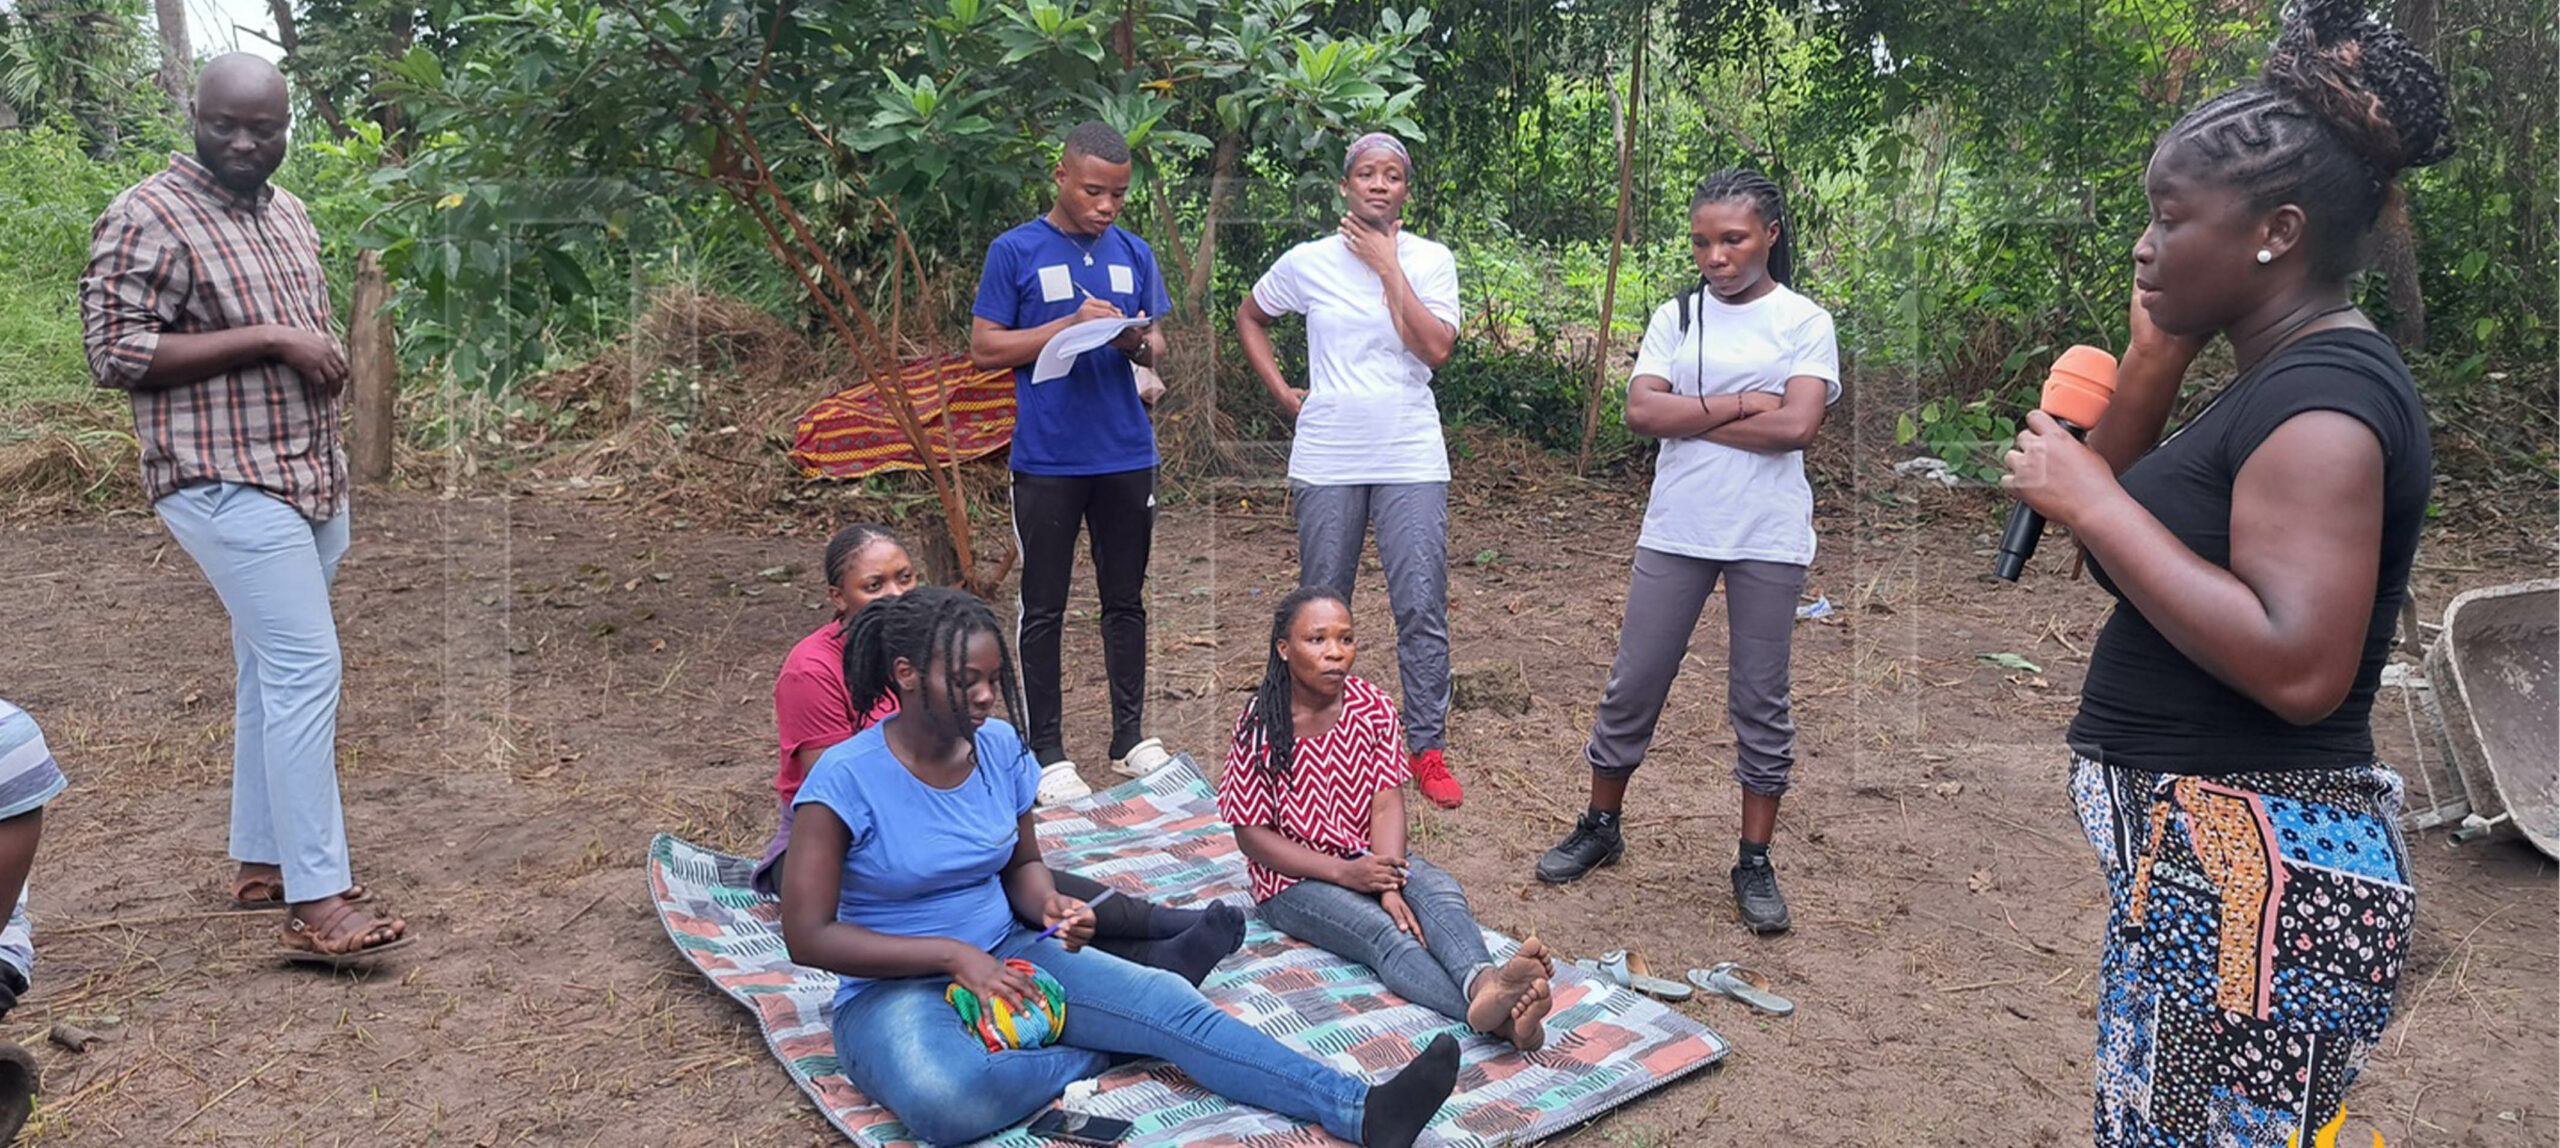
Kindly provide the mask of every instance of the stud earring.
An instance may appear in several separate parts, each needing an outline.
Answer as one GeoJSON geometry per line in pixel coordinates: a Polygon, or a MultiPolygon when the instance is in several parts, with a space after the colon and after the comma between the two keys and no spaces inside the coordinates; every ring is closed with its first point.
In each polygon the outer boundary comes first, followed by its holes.
{"type": "Polygon", "coordinates": [[[2256,252],[2256,261],[2262,265],[2271,263],[2274,256],[2271,250],[2262,248],[2256,252]]]}

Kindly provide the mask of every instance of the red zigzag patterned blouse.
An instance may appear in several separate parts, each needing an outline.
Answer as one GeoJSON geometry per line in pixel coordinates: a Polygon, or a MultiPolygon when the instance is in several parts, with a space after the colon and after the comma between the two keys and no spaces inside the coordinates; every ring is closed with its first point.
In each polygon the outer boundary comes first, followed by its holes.
{"type": "MultiPolygon", "coordinates": [[[[1395,703],[1384,692],[1357,676],[1346,678],[1343,711],[1335,726],[1319,738],[1296,740],[1290,777],[1278,786],[1266,772],[1267,748],[1249,705],[1240,719],[1218,783],[1220,815],[1231,824],[1273,827],[1292,840],[1326,854],[1348,859],[1370,848],[1370,816],[1375,794],[1410,780],[1410,767],[1395,703]]],[[[1249,862],[1252,895],[1258,904],[1299,880],[1249,862]]]]}

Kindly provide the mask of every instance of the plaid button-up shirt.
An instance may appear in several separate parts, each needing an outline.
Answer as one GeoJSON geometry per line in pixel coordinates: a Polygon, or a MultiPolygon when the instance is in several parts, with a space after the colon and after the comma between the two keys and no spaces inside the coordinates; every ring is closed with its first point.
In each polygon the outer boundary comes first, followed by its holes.
{"type": "Polygon", "coordinates": [[[281,360],[268,359],[173,387],[141,386],[163,334],[197,334],[273,323],[336,335],[316,230],[299,199],[270,185],[245,198],[221,186],[196,159],[174,154],[169,166],[119,195],[95,223],[88,267],[79,288],[88,361],[99,385],[130,391],[146,494],[154,501],[185,486],[220,481],[266,489],[315,523],[336,516],[347,504],[348,476],[341,440],[341,400],[306,382],[281,360]]]}

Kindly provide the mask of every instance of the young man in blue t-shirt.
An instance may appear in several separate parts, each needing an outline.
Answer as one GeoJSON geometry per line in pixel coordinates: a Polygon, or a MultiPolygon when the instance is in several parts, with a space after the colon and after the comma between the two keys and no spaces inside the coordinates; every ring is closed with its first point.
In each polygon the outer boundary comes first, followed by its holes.
{"type": "Polygon", "coordinates": [[[1150,246],[1115,223],[1131,182],[1131,158],[1125,137],[1107,124],[1092,120],[1072,128],[1053,174],[1058,194],[1050,212],[1005,233],[990,244],[974,302],[971,357],[980,368],[1014,367],[1018,415],[1011,453],[1014,522],[1022,557],[1019,644],[1028,728],[1024,737],[1043,769],[1038,796],[1044,805],[1090,794],[1064,749],[1061,717],[1061,631],[1079,529],[1090,530],[1111,706],[1110,756],[1122,773],[1142,774],[1167,758],[1159,742],[1142,734],[1146,647],[1145,583],[1155,511],[1156,443],[1132,368],[1153,365],[1165,345],[1153,323],[1130,328],[1106,345],[1080,355],[1067,375],[1035,384],[1031,367],[1049,340],[1075,323],[1126,316],[1162,317],[1170,303],[1150,246]]]}

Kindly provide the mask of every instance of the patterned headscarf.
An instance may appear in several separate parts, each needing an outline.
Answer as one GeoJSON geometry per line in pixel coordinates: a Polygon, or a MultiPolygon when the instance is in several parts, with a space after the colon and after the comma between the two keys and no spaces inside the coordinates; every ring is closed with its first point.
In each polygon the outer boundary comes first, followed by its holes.
{"type": "Polygon", "coordinates": [[[1402,163],[1409,179],[1413,171],[1413,162],[1405,144],[1392,134],[1381,132],[1372,132],[1357,138],[1347,149],[1343,163],[1343,175],[1347,177],[1361,155],[1367,151],[1381,149],[1393,152],[1402,163]]]}

